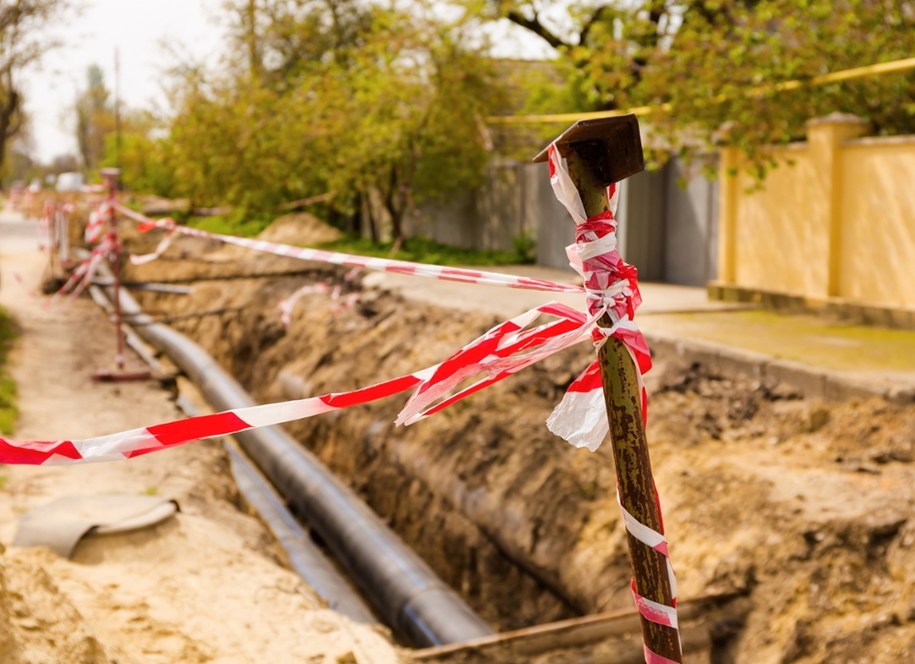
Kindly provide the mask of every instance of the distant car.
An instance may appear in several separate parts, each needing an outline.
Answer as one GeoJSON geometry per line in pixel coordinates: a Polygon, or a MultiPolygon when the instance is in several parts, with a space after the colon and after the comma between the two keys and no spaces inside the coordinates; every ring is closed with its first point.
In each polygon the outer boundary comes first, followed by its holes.
{"type": "Polygon", "coordinates": [[[60,174],[57,179],[56,188],[57,192],[70,192],[79,191],[84,184],[83,175],[78,172],[66,172],[60,174]]]}

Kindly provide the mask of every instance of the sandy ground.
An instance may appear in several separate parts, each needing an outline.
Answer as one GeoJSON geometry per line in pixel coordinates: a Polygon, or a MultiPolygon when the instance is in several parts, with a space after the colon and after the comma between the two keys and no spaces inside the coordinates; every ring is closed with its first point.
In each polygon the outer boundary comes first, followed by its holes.
{"type": "MultiPolygon", "coordinates": [[[[648,378],[652,399],[649,437],[683,600],[717,592],[746,595],[752,611],[715,661],[777,663],[912,661],[915,651],[915,411],[876,400],[833,405],[805,399],[788,387],[714,376],[696,366],[674,366],[662,359],[648,378]]],[[[568,351],[412,428],[394,429],[395,400],[299,423],[289,428],[362,495],[434,568],[492,623],[504,629],[598,610],[630,607],[624,533],[612,496],[614,479],[607,445],[594,454],[569,448],[547,434],[541,422],[593,351],[581,348],[568,351]]],[[[356,631],[326,612],[310,612],[316,600],[274,565],[262,531],[235,510],[222,452],[206,443],[128,463],[66,470],[10,469],[2,509],[8,516],[60,494],[85,489],[154,492],[181,500],[184,511],[176,521],[120,544],[93,543],[81,548],[72,564],[39,552],[6,552],[0,599],[0,651],[11,638],[41,655],[0,661],[311,661],[385,661],[391,652],[373,631],[356,631]],[[344,642],[339,651],[305,651],[325,638],[344,642]]],[[[325,296],[311,295],[298,306],[288,331],[281,326],[275,303],[312,278],[340,280],[334,272],[266,279],[252,277],[285,267],[279,260],[180,242],[168,258],[135,272],[140,279],[221,277],[195,281],[193,296],[143,296],[148,312],[189,315],[174,326],[195,338],[264,401],[290,396],[284,376],[297,378],[306,394],[350,388],[428,365],[493,323],[495,312],[453,308],[457,296],[436,299],[446,310],[366,288],[356,306],[340,309],[325,296]],[[233,269],[245,279],[223,279],[233,269]]],[[[43,310],[4,275],[2,298],[27,324],[17,361],[23,404],[42,403],[39,391],[61,390],[23,418],[21,434],[54,435],[47,413],[86,398],[78,413],[61,419],[69,435],[115,430],[173,416],[164,396],[146,406],[148,386],[91,386],[84,376],[110,360],[110,330],[81,301],[64,310],[43,310]],[[42,342],[39,329],[57,329],[42,342]]],[[[3,260],[3,268],[27,271],[17,261],[3,260]]],[[[0,540],[8,543],[12,526],[0,531],[0,540]]]]}
{"type": "MultiPolygon", "coordinates": [[[[394,662],[398,659],[383,629],[356,624],[329,610],[299,578],[278,564],[272,539],[259,521],[244,512],[230,475],[225,453],[216,443],[200,443],[126,462],[52,468],[0,466],[0,660],[5,663],[173,662],[394,662]],[[78,546],[72,560],[65,560],[45,549],[10,547],[20,514],[59,497],[82,493],[153,494],[178,500],[182,513],[154,528],[128,534],[87,538],[78,546]]],[[[37,293],[45,259],[34,250],[33,224],[6,214],[0,220],[0,301],[22,325],[22,336],[12,355],[12,374],[19,388],[21,415],[15,437],[21,439],[96,435],[181,417],[167,395],[155,382],[96,384],[89,379],[93,370],[113,368],[113,328],[88,299],[48,306],[37,293]]]]}

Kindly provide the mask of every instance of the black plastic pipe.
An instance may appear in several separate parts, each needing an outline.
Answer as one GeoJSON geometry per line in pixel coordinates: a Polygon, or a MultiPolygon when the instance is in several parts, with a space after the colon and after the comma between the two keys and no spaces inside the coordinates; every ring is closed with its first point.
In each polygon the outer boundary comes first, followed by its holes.
{"type": "MultiPolygon", "coordinates": [[[[266,427],[235,434],[236,440],[291,506],[318,534],[371,602],[378,614],[394,632],[418,646],[430,646],[464,642],[493,634],[493,630],[451,589],[350,489],[342,483],[311,453],[279,427],[266,427]]],[[[122,313],[136,324],[136,332],[149,343],[166,354],[195,384],[215,410],[228,410],[256,405],[241,385],[221,368],[201,347],[183,335],[144,314],[134,299],[122,289],[119,294],[122,313]]]]}
{"type": "MultiPolygon", "coordinates": [[[[379,622],[368,606],[290,512],[274,489],[242,451],[231,440],[225,439],[222,444],[229,454],[232,475],[241,494],[266,524],[287,556],[290,568],[301,578],[334,610],[358,622],[370,624],[379,622]]],[[[200,411],[184,397],[179,396],[178,406],[189,416],[201,415],[200,411]]]]}
{"type": "MultiPolygon", "coordinates": [[[[365,602],[334,564],[312,540],[308,533],[289,511],[282,499],[245,454],[231,441],[224,439],[223,445],[229,454],[232,473],[237,486],[244,498],[266,524],[285,553],[291,569],[310,586],[333,609],[358,622],[369,624],[379,622],[365,602]]],[[[139,339],[129,324],[123,327],[127,343],[154,371],[162,372],[162,367],[147,345],[139,339]]],[[[92,299],[110,315],[114,316],[114,308],[98,285],[88,288],[92,299]]],[[[189,416],[201,415],[201,411],[183,395],[179,395],[176,405],[189,416]]]]}

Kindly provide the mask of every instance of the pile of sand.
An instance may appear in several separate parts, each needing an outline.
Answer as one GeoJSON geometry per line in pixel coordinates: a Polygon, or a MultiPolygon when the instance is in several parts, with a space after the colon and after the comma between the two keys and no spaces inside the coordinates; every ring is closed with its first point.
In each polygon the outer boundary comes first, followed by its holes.
{"type": "Polygon", "coordinates": [[[311,214],[302,212],[289,214],[279,217],[269,226],[258,235],[258,239],[273,242],[303,246],[311,246],[340,239],[343,235],[339,230],[327,224],[311,214]]]}

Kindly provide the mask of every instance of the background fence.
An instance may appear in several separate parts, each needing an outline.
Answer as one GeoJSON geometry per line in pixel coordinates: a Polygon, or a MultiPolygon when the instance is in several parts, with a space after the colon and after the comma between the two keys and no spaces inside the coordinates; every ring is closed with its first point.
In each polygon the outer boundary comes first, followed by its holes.
{"type": "MultiPolygon", "coordinates": [[[[878,312],[871,320],[908,326],[915,313],[915,136],[864,138],[868,123],[856,117],[838,114],[810,121],[807,141],[769,149],[778,165],[761,184],[743,171],[739,150],[728,147],[721,149],[718,180],[710,181],[675,158],[658,172],[642,173],[623,182],[619,210],[621,255],[639,268],[642,280],[701,286],[711,282],[717,296],[750,298],[766,293],[816,306],[823,303],[878,312]]],[[[564,247],[572,241],[573,228],[551,192],[544,165],[505,161],[492,164],[487,184],[446,204],[424,206],[410,221],[409,229],[448,243],[475,248],[513,249],[515,238],[525,236],[536,241],[536,263],[566,268],[564,247]]]]}
{"type": "Polygon", "coordinates": [[[834,115],[809,122],[807,141],[770,150],[779,165],[756,190],[746,173],[731,174],[742,165],[739,154],[733,147],[722,150],[721,173],[719,252],[720,268],[718,286],[725,289],[754,290],[825,302],[840,301],[855,305],[915,309],[915,137],[862,138],[868,123],[854,116],[834,115]]]}
{"type": "MultiPolygon", "coordinates": [[[[716,238],[718,191],[717,182],[708,180],[695,169],[690,171],[676,158],[658,172],[642,173],[622,182],[618,214],[620,225],[618,235],[623,259],[638,266],[641,279],[691,285],[704,285],[716,276],[717,264],[716,238]]],[[[551,189],[545,165],[510,161],[492,163],[486,184],[477,190],[464,193],[446,202],[423,205],[407,224],[408,233],[420,233],[445,243],[477,249],[513,249],[516,238],[525,237],[535,241],[536,263],[561,268],[569,267],[564,248],[574,241],[574,230],[567,213],[556,200],[551,189]]]]}

